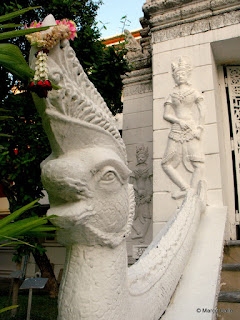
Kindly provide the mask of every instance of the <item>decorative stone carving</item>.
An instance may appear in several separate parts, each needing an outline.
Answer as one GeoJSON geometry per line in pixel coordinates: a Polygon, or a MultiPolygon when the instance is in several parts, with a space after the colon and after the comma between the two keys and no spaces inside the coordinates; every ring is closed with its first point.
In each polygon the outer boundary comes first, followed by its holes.
{"type": "Polygon", "coordinates": [[[144,238],[147,232],[152,219],[152,211],[150,206],[152,198],[152,171],[147,163],[148,155],[148,148],[142,145],[137,147],[136,152],[137,164],[135,168],[132,173],[130,182],[132,183],[134,188],[136,205],[135,214],[133,225],[133,231],[131,235],[131,239],[138,239],[142,242],[144,242],[144,238]]]}
{"type": "MultiPolygon", "coordinates": [[[[126,154],[124,145],[115,125],[112,115],[101,97],[84,72],[67,40],[63,40],[49,51],[47,62],[50,81],[58,85],[61,89],[50,91],[46,99],[33,94],[34,100],[43,121],[44,128],[51,144],[52,153],[42,164],[42,177],[44,185],[49,194],[50,206],[48,215],[54,214],[53,223],[60,227],[57,236],[58,240],[65,245],[67,250],[65,266],[59,294],[58,309],[58,320],[150,320],[159,319],[167,307],[181,276],[192,247],[204,201],[202,192],[204,183],[199,182],[199,191],[197,195],[190,189],[183,204],[135,265],[128,269],[127,264],[126,239],[131,229],[134,213],[134,194],[132,186],[128,182],[130,171],[126,165],[126,154]]],[[[51,15],[44,20],[43,26],[57,24],[51,15]]],[[[34,68],[36,51],[34,48],[30,55],[30,65],[34,68]]]]}
{"type": "Polygon", "coordinates": [[[137,83],[133,83],[132,85],[128,85],[125,89],[124,87],[124,96],[137,95],[146,93],[154,91],[153,90],[152,85],[152,81],[150,79],[147,81],[140,81],[137,83]]]}
{"type": "Polygon", "coordinates": [[[126,57],[129,63],[132,67],[134,69],[140,69],[148,67],[151,63],[149,51],[144,53],[141,45],[140,44],[133,36],[128,30],[125,30],[126,47],[127,51],[126,57]]]}
{"type": "Polygon", "coordinates": [[[174,183],[178,186],[180,190],[172,194],[173,198],[177,199],[185,196],[187,190],[191,187],[196,191],[199,181],[203,179],[204,161],[204,156],[201,144],[202,135],[204,128],[205,109],[202,95],[196,90],[192,88],[188,81],[191,71],[191,66],[186,58],[180,57],[177,61],[172,63],[172,73],[176,86],[165,102],[164,107],[165,108],[163,117],[166,121],[170,122],[172,126],[169,134],[167,147],[162,160],[162,166],[164,171],[174,183]],[[192,179],[190,185],[184,180],[176,169],[182,161],[183,164],[186,170],[192,173],[192,179]],[[195,116],[196,106],[198,110],[198,115],[195,116]]]}
{"type": "Polygon", "coordinates": [[[151,1],[144,4],[143,9],[145,18],[144,22],[146,26],[147,20],[152,33],[153,42],[155,43],[202,32],[239,23],[240,11],[240,5],[238,0],[232,0],[228,1],[224,0],[202,0],[198,1],[186,0],[187,1],[182,0],[166,1],[157,0],[155,1],[151,1]]]}

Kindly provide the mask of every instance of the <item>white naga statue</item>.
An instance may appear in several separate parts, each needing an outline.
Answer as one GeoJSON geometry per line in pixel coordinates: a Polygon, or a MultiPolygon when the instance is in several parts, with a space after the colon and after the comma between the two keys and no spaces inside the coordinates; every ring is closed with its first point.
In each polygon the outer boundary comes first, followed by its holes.
{"type": "MultiPolygon", "coordinates": [[[[49,195],[50,203],[49,215],[54,214],[53,223],[61,228],[57,233],[58,241],[66,247],[66,260],[60,289],[58,307],[58,320],[157,320],[165,311],[181,276],[189,256],[203,206],[202,187],[200,182],[198,195],[191,188],[187,193],[184,203],[136,263],[128,269],[127,262],[126,239],[130,233],[134,215],[134,189],[128,182],[130,171],[127,166],[125,146],[115,125],[114,119],[102,98],[93,85],[88,79],[77,59],[73,50],[66,39],[55,41],[54,45],[47,53],[46,62],[49,74],[48,79],[61,89],[49,91],[47,98],[33,94],[36,106],[42,118],[43,124],[51,145],[52,153],[42,164],[42,181],[49,195]]],[[[30,56],[30,66],[34,69],[38,59],[37,50],[34,44],[30,56]]],[[[56,25],[53,16],[47,16],[42,25],[56,25]]],[[[52,37],[52,28],[44,32],[48,34],[47,40],[52,37]]]]}
{"type": "Polygon", "coordinates": [[[205,108],[202,95],[189,84],[188,82],[191,71],[191,64],[185,59],[187,58],[180,57],[177,61],[172,63],[172,73],[176,85],[173,91],[167,99],[164,105],[164,119],[172,124],[171,130],[168,138],[168,142],[166,150],[162,160],[162,165],[163,169],[169,177],[180,189],[172,194],[173,198],[177,199],[185,196],[187,191],[190,187],[196,190],[199,182],[203,177],[204,161],[204,155],[202,149],[201,143],[204,126],[205,108]],[[192,172],[192,178],[190,184],[182,178],[180,174],[176,169],[179,165],[182,162],[187,171],[192,172]]]}

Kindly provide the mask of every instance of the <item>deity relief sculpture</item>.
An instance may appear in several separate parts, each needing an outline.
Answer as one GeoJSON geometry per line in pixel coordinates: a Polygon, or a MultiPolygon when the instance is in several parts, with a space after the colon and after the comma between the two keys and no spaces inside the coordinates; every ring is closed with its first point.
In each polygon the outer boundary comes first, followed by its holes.
{"type": "MultiPolygon", "coordinates": [[[[133,186],[128,182],[131,172],[128,168],[125,146],[115,125],[114,119],[106,104],[83,70],[68,40],[60,38],[47,53],[46,65],[50,82],[58,86],[58,90],[50,90],[45,98],[33,93],[34,101],[40,115],[52,149],[52,154],[41,163],[43,184],[49,195],[50,205],[48,215],[55,215],[52,222],[61,228],[57,231],[57,240],[66,247],[66,258],[58,301],[58,320],[158,320],[166,309],[180,279],[191,251],[203,206],[202,188],[201,181],[198,194],[189,189],[181,208],[174,214],[169,222],[135,264],[128,268],[127,261],[126,239],[131,232],[135,206],[133,186]]],[[[30,65],[34,70],[37,59],[36,53],[39,49],[33,43],[30,55],[30,65]]],[[[54,18],[51,14],[43,21],[42,26],[53,26],[57,24],[54,18]]],[[[45,31],[48,35],[47,39],[52,37],[51,28],[45,31]]],[[[143,172],[145,158],[139,166],[143,172]]]]}
{"type": "Polygon", "coordinates": [[[133,231],[131,235],[131,239],[139,239],[142,243],[144,240],[144,238],[148,230],[152,217],[151,206],[150,208],[152,197],[152,171],[147,163],[148,156],[149,156],[148,152],[148,148],[141,145],[136,148],[136,154],[137,164],[135,168],[132,173],[130,181],[133,185],[135,193],[135,199],[136,203],[135,214],[133,225],[133,231]]]}
{"type": "Polygon", "coordinates": [[[205,108],[202,95],[190,85],[188,81],[192,70],[190,63],[188,62],[186,58],[180,57],[177,61],[172,63],[172,74],[176,85],[173,91],[169,96],[164,104],[164,109],[165,107],[163,118],[172,124],[168,138],[168,142],[166,150],[162,160],[162,168],[172,181],[178,186],[180,190],[173,193],[172,197],[176,199],[186,196],[186,192],[190,187],[196,191],[199,181],[203,179],[204,167],[204,156],[201,143],[204,128],[205,108]],[[190,184],[184,180],[176,169],[179,165],[182,162],[187,171],[191,172],[192,176],[190,184]]]}

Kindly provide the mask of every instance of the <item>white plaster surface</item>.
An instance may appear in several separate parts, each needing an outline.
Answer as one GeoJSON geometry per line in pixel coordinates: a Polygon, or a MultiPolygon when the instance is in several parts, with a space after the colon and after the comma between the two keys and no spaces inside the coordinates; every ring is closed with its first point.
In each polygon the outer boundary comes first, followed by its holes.
{"type": "Polygon", "coordinates": [[[213,190],[208,190],[207,197],[207,203],[209,206],[213,206],[218,207],[222,205],[223,205],[223,193],[222,189],[215,189],[213,190]]]}
{"type": "MultiPolygon", "coordinates": [[[[161,74],[155,75],[153,77],[153,98],[156,99],[162,98],[166,99],[167,94],[169,93],[173,85],[172,85],[170,85],[171,77],[168,73],[163,73],[165,74],[161,74]]],[[[172,84],[173,84],[173,80],[172,79],[172,84]]],[[[154,57],[153,58],[154,60],[154,57]]]]}
{"type": "Polygon", "coordinates": [[[192,80],[193,87],[197,88],[199,90],[197,91],[203,92],[207,91],[212,90],[214,89],[213,78],[213,72],[212,65],[204,65],[206,66],[201,66],[196,68],[193,73],[192,80]]]}
{"type": "Polygon", "coordinates": [[[221,170],[220,162],[220,158],[219,154],[214,154],[210,155],[206,155],[206,170],[206,176],[207,184],[209,189],[218,189],[222,187],[221,170]]]}
{"type": "Polygon", "coordinates": [[[218,133],[217,124],[208,124],[210,125],[205,125],[205,130],[203,138],[204,151],[206,155],[209,154],[219,153],[219,148],[218,133]]]}
{"type": "Polygon", "coordinates": [[[158,159],[163,157],[165,151],[165,147],[167,143],[169,131],[169,129],[165,129],[167,130],[155,130],[153,133],[153,157],[154,159],[158,159]]]}
{"type": "Polygon", "coordinates": [[[123,126],[123,130],[133,129],[137,128],[141,128],[145,127],[152,126],[152,121],[153,123],[152,116],[152,110],[148,110],[146,111],[140,111],[133,113],[129,114],[125,114],[124,119],[123,126]]]}
{"type": "Polygon", "coordinates": [[[171,182],[163,170],[161,164],[161,160],[159,159],[155,159],[153,162],[153,169],[154,173],[153,178],[153,191],[156,192],[161,192],[165,191],[166,192],[170,192],[171,190],[171,182]]]}
{"type": "Polygon", "coordinates": [[[167,121],[163,119],[164,107],[164,105],[165,99],[163,98],[159,99],[155,99],[153,103],[153,115],[154,113],[153,122],[153,130],[164,129],[168,129],[172,126],[167,121]]]}
{"type": "Polygon", "coordinates": [[[167,222],[155,222],[153,225],[153,240],[157,235],[164,227],[166,223],[167,222]]]}
{"type": "Polygon", "coordinates": [[[214,90],[210,91],[205,91],[203,95],[206,107],[206,119],[205,124],[208,125],[206,124],[216,123],[217,120],[216,115],[216,111],[215,107],[214,107],[216,103],[215,94],[214,90]]]}
{"type": "Polygon", "coordinates": [[[153,206],[154,220],[152,221],[157,222],[168,221],[169,219],[173,214],[176,210],[177,205],[176,201],[172,199],[171,194],[172,193],[166,192],[154,192],[153,199],[153,206]]]}
{"type": "Polygon", "coordinates": [[[152,126],[150,126],[146,127],[138,128],[126,130],[123,133],[123,139],[126,145],[130,144],[134,144],[148,142],[152,142],[152,126]]]}
{"type": "Polygon", "coordinates": [[[161,320],[174,320],[178,319],[185,320],[209,320],[214,318],[214,312],[203,312],[203,308],[212,309],[216,308],[216,295],[218,294],[219,286],[219,279],[221,267],[224,234],[227,211],[227,207],[209,207],[206,212],[202,215],[194,246],[189,260],[175,293],[167,310],[161,320]]]}
{"type": "Polygon", "coordinates": [[[152,93],[147,93],[143,95],[135,95],[134,97],[130,96],[128,96],[124,97],[124,114],[125,114],[144,111],[148,110],[152,110],[152,93]]]}

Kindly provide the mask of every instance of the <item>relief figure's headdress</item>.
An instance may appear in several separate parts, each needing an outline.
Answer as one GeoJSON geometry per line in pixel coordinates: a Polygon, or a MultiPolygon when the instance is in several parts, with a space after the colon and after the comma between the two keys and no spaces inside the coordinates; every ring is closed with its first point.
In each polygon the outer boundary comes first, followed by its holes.
{"type": "Polygon", "coordinates": [[[171,67],[172,65],[172,70],[173,74],[181,70],[183,70],[189,73],[192,71],[192,67],[190,61],[187,60],[190,60],[186,57],[181,57],[183,56],[179,57],[173,62],[172,61],[171,67]]]}

